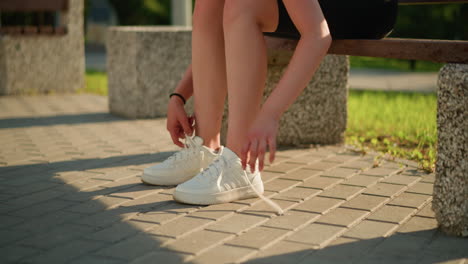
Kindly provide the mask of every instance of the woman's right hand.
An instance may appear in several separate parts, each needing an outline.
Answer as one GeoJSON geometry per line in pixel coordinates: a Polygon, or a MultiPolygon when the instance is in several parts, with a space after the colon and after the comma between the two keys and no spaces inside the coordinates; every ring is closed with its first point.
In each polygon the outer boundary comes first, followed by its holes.
{"type": "Polygon", "coordinates": [[[169,101],[168,107],[167,122],[167,129],[170,133],[171,137],[173,141],[177,146],[184,147],[183,143],[179,141],[179,138],[185,138],[185,134],[192,135],[193,131],[192,125],[194,120],[194,116],[188,117],[186,112],[184,108],[184,105],[181,99],[173,95],[169,101]]]}

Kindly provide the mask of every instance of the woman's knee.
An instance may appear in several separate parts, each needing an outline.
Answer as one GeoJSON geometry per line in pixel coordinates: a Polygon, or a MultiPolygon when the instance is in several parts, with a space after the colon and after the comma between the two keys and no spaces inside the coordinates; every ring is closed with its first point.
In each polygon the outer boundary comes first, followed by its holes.
{"type": "Polygon", "coordinates": [[[276,0],[225,0],[223,16],[223,25],[225,29],[229,28],[234,25],[240,22],[254,23],[263,31],[270,31],[274,28],[276,28],[278,17],[278,9],[277,5],[276,0]]]}

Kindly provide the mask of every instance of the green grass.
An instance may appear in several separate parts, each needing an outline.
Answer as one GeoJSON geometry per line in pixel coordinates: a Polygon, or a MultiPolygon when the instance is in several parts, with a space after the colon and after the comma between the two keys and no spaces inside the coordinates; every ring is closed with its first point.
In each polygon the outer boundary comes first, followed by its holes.
{"type": "MultiPolygon", "coordinates": [[[[357,147],[362,151],[375,150],[393,157],[398,157],[417,161],[424,170],[433,172],[435,162],[437,133],[436,122],[436,105],[437,99],[436,94],[429,94],[371,91],[350,91],[348,103],[348,121],[346,135],[346,142],[357,147]]],[[[105,73],[92,71],[88,71],[86,75],[86,88],[79,92],[107,95],[107,77],[105,73]]]]}
{"type": "Polygon", "coordinates": [[[433,171],[435,162],[437,133],[436,120],[436,110],[437,98],[436,94],[407,93],[395,92],[359,91],[350,91],[348,103],[348,124],[346,134],[346,139],[347,143],[360,147],[364,152],[368,148],[389,154],[394,157],[399,157],[414,160],[418,162],[422,168],[428,171],[433,171]]]}
{"type": "MultiPolygon", "coordinates": [[[[410,67],[410,61],[408,60],[394,59],[384,58],[362,57],[350,56],[350,64],[351,68],[370,68],[387,69],[399,71],[413,71],[410,67]]],[[[415,61],[415,65],[414,72],[438,72],[443,65],[444,64],[425,61],[415,61]]]]}
{"type": "Polygon", "coordinates": [[[86,83],[86,87],[78,91],[80,93],[89,93],[101,95],[107,95],[108,91],[107,74],[104,72],[95,71],[91,71],[87,70],[86,73],[86,77],[85,79],[86,83]]]}

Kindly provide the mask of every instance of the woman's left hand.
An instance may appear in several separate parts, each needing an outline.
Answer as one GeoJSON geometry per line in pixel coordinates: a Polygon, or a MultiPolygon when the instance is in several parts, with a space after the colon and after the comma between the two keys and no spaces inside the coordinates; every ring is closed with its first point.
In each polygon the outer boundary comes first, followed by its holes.
{"type": "Polygon", "coordinates": [[[276,149],[276,137],[279,126],[279,120],[272,115],[262,111],[261,110],[258,116],[247,133],[247,141],[243,147],[241,153],[241,157],[243,169],[246,170],[246,164],[250,164],[252,173],[255,168],[255,162],[258,157],[259,161],[259,170],[262,171],[264,167],[264,162],[266,151],[268,145],[269,151],[269,160],[271,164],[274,161],[276,149]]]}

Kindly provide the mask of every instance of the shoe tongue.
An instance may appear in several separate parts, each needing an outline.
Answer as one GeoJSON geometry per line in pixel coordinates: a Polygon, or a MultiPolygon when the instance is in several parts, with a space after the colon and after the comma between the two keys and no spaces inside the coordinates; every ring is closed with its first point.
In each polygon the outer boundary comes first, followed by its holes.
{"type": "Polygon", "coordinates": [[[234,152],[228,148],[226,147],[225,146],[222,150],[222,155],[228,159],[228,160],[235,159],[237,160],[240,159],[235,152],[234,152]]]}

